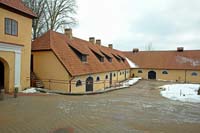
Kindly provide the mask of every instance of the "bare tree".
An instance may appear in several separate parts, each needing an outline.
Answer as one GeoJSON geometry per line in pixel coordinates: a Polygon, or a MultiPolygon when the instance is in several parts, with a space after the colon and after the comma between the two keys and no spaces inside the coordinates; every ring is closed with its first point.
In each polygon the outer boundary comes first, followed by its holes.
{"type": "Polygon", "coordinates": [[[37,15],[38,18],[33,20],[33,39],[37,38],[38,37],[45,32],[51,29],[52,30],[57,31],[62,28],[74,26],[73,25],[77,23],[74,17],[74,16],[76,13],[76,1],[74,0],[23,0],[26,6],[30,7],[37,15]]]}
{"type": "Polygon", "coordinates": [[[33,32],[32,37],[34,39],[41,35],[41,34],[46,31],[44,29],[45,25],[44,21],[45,21],[44,17],[45,13],[44,15],[45,11],[45,1],[43,0],[23,0],[26,6],[27,6],[33,10],[33,12],[37,14],[37,18],[33,20],[32,27],[33,32]]]}
{"type": "Polygon", "coordinates": [[[151,41],[150,44],[149,42],[146,46],[145,44],[145,50],[148,51],[152,51],[153,50],[153,46],[151,41]]]}
{"type": "Polygon", "coordinates": [[[74,19],[73,15],[76,14],[76,4],[75,0],[46,0],[46,6],[45,19],[47,23],[46,28],[49,29],[54,30],[56,31],[62,27],[71,26],[75,24],[76,24],[76,20],[74,19]]]}

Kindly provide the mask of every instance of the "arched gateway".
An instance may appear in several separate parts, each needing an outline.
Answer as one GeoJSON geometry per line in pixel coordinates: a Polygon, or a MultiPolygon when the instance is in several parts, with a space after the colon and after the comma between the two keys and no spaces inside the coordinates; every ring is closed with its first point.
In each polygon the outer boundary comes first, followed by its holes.
{"type": "Polygon", "coordinates": [[[5,89],[5,92],[8,92],[9,90],[9,82],[10,84],[9,77],[9,73],[10,75],[9,70],[9,66],[7,62],[3,59],[0,57],[0,89],[5,89]]]}
{"type": "Polygon", "coordinates": [[[156,79],[156,72],[154,71],[149,71],[148,74],[148,79],[156,79]]]}
{"type": "Polygon", "coordinates": [[[89,91],[93,91],[93,78],[92,77],[88,77],[86,80],[86,92],[89,91]]]}
{"type": "Polygon", "coordinates": [[[3,62],[0,60],[0,89],[4,89],[5,88],[4,83],[5,85],[5,71],[3,62]]]}

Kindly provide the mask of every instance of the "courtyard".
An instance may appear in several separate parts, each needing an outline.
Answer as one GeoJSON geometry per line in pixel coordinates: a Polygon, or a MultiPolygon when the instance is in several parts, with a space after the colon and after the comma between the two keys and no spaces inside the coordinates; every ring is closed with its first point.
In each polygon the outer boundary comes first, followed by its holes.
{"type": "Polygon", "coordinates": [[[165,98],[160,95],[160,91],[157,87],[168,84],[172,84],[171,82],[167,82],[147,80],[141,80],[135,85],[128,88],[106,93],[94,95],[72,96],[52,94],[44,94],[22,95],[17,98],[16,99],[9,95],[6,96],[4,101],[0,101],[0,133],[66,133],[70,132],[81,133],[107,132],[120,133],[125,132],[144,133],[175,133],[179,132],[184,133],[196,133],[200,132],[200,103],[190,103],[170,100],[165,98]]]}

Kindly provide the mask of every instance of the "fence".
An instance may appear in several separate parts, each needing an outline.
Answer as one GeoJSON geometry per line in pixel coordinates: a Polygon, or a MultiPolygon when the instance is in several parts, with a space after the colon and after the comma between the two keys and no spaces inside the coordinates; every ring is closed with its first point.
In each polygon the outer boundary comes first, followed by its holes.
{"type": "Polygon", "coordinates": [[[107,80],[90,81],[76,80],[78,81],[63,80],[49,79],[43,79],[39,80],[31,80],[31,86],[35,87],[39,87],[36,85],[38,82],[43,85],[44,88],[49,89],[55,89],[64,90],[68,90],[76,88],[81,87],[85,89],[86,87],[86,85],[93,85],[95,91],[95,89],[106,89],[111,87],[115,88],[123,85],[123,81],[111,80],[113,81],[107,80]],[[79,83],[77,82],[79,81],[79,83]]]}

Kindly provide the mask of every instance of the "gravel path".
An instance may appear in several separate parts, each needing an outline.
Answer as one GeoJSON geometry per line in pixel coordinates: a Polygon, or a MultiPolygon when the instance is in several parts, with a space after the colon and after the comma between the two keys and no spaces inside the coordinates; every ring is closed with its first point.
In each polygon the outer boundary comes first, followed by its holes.
{"type": "Polygon", "coordinates": [[[172,101],[160,96],[159,91],[156,87],[170,83],[168,82],[163,82],[143,80],[130,88],[97,95],[75,96],[53,95],[20,96],[16,99],[9,96],[6,97],[5,101],[0,101],[0,133],[73,133],[71,132],[80,133],[92,133],[96,132],[103,133],[120,133],[125,132],[144,133],[179,133],[177,132],[186,133],[200,133],[200,104],[184,103],[177,101],[172,101]]]}

